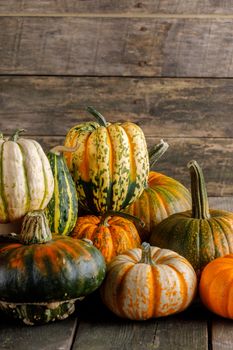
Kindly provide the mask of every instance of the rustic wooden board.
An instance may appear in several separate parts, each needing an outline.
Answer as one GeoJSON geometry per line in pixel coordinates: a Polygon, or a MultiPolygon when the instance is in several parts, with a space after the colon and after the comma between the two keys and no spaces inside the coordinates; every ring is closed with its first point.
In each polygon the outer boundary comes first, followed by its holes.
{"type": "Polygon", "coordinates": [[[223,319],[219,317],[215,317],[213,321],[212,332],[212,350],[232,350],[233,346],[233,336],[232,338],[233,331],[233,327],[232,320],[223,319]]]}
{"type": "Polygon", "coordinates": [[[228,211],[232,211],[233,213],[233,197],[220,197],[222,198],[216,197],[210,197],[209,200],[210,207],[216,209],[224,210],[228,211]]]}
{"type": "Polygon", "coordinates": [[[140,76],[157,77],[161,76],[182,77],[233,77],[232,50],[232,38],[233,18],[212,19],[188,18],[110,18],[40,17],[0,17],[0,74],[76,75],[140,76]]]}
{"type": "Polygon", "coordinates": [[[207,323],[205,317],[203,317],[203,310],[192,308],[179,315],[163,318],[139,322],[122,319],[115,316],[103,306],[97,295],[92,296],[82,303],[82,309],[79,316],[81,320],[77,335],[73,346],[73,350],[129,350],[127,349],[142,350],[155,349],[162,350],[187,349],[208,350],[208,344],[207,323]]]}
{"type": "Polygon", "coordinates": [[[233,79],[174,79],[158,78],[88,77],[8,77],[0,77],[0,130],[10,133],[17,127],[24,128],[32,135],[64,135],[69,128],[79,122],[91,120],[91,116],[85,112],[86,105],[93,105],[103,113],[110,122],[131,120],[141,126],[146,136],[163,137],[233,137],[232,118],[233,102],[232,98],[233,92],[233,79]]]}
{"type": "MultiPolygon", "coordinates": [[[[186,165],[192,159],[197,160],[202,167],[206,178],[207,188],[209,196],[229,196],[233,195],[232,175],[233,145],[232,139],[213,139],[209,138],[205,139],[199,138],[169,138],[168,140],[170,147],[166,153],[154,169],[159,172],[165,173],[166,175],[171,176],[182,182],[185,186],[190,187],[190,179],[189,172],[186,165]]],[[[59,136],[55,137],[51,136],[33,136],[34,139],[38,140],[46,151],[58,144],[63,144],[64,140],[64,136],[59,136]]],[[[149,147],[159,142],[159,138],[147,138],[147,142],[149,147]]]]}
{"type": "Polygon", "coordinates": [[[104,0],[99,1],[93,0],[84,1],[82,0],[71,0],[67,1],[63,0],[39,0],[32,0],[28,1],[22,0],[1,0],[0,5],[0,12],[7,13],[22,14],[20,13],[29,14],[50,14],[97,13],[115,13],[150,14],[154,13],[177,14],[185,14],[189,13],[194,14],[210,14],[214,13],[219,14],[226,14],[233,13],[233,1],[231,0],[226,1],[192,0],[181,1],[179,0],[123,0],[114,1],[104,0]]]}
{"type": "Polygon", "coordinates": [[[10,350],[56,350],[60,349],[63,350],[70,350],[72,343],[73,338],[77,327],[77,319],[73,315],[68,319],[61,322],[52,323],[48,325],[39,326],[31,327],[20,324],[7,319],[0,312],[0,346],[1,350],[5,349],[10,350]]]}

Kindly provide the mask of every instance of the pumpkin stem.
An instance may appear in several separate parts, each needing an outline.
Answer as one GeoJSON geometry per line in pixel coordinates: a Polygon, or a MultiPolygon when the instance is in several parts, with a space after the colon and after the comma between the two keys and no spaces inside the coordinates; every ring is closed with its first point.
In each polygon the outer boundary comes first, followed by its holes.
{"type": "Polygon", "coordinates": [[[32,244],[45,243],[51,240],[52,240],[52,236],[47,220],[43,211],[42,210],[38,210],[36,211],[28,212],[23,221],[20,236],[20,240],[23,244],[28,245],[32,244]]]}
{"type": "Polygon", "coordinates": [[[149,243],[145,242],[143,242],[141,246],[142,252],[141,261],[140,259],[139,263],[149,264],[152,265],[153,263],[151,255],[151,248],[149,243]]]}
{"type": "Polygon", "coordinates": [[[58,156],[63,152],[74,152],[78,149],[79,145],[79,143],[77,142],[75,147],[68,147],[61,145],[56,146],[49,151],[49,152],[54,154],[58,156]]]}
{"type": "Polygon", "coordinates": [[[150,168],[152,168],[155,164],[162,156],[167,150],[169,146],[168,143],[163,141],[161,138],[160,143],[159,143],[153,146],[149,151],[149,158],[150,168]]]}
{"type": "Polygon", "coordinates": [[[135,216],[130,214],[117,211],[111,211],[111,210],[102,215],[100,224],[105,225],[103,226],[108,226],[108,221],[111,216],[118,216],[122,217],[131,221],[133,221],[137,222],[140,226],[144,227],[145,225],[145,224],[142,220],[135,216]]]}
{"type": "Polygon", "coordinates": [[[207,192],[203,173],[201,168],[198,163],[194,160],[192,160],[187,165],[190,170],[191,180],[191,185],[192,207],[192,216],[193,218],[202,219],[206,219],[210,218],[209,206],[207,192]]]}
{"type": "Polygon", "coordinates": [[[85,238],[80,239],[90,245],[93,245],[93,242],[89,239],[85,238]]]}
{"type": "Polygon", "coordinates": [[[97,121],[100,125],[101,126],[107,127],[107,123],[104,117],[103,117],[101,113],[100,113],[91,106],[88,106],[87,109],[87,111],[95,117],[97,121]]]}
{"type": "Polygon", "coordinates": [[[12,141],[17,142],[17,141],[20,136],[20,134],[26,131],[25,129],[17,129],[13,134],[11,138],[12,141]]]}

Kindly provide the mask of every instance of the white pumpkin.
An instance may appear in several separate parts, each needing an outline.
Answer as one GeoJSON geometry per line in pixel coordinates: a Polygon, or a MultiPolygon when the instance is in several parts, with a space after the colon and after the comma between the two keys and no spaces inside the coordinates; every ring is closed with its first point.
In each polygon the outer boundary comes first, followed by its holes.
{"type": "Polygon", "coordinates": [[[0,223],[5,223],[14,221],[23,217],[27,212],[40,209],[44,209],[47,205],[51,198],[54,190],[54,181],[49,162],[41,146],[34,140],[21,138],[19,135],[22,130],[17,130],[11,139],[4,139],[2,134],[0,138],[0,223]]]}

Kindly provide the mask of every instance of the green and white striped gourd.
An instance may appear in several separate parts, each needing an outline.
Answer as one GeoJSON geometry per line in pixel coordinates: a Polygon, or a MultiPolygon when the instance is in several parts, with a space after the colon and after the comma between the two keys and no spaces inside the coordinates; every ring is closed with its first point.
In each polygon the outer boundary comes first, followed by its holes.
{"type": "Polygon", "coordinates": [[[46,209],[45,213],[49,223],[50,230],[54,233],[64,235],[68,235],[73,229],[75,225],[77,219],[78,209],[78,203],[77,194],[74,182],[65,161],[63,154],[64,151],[69,152],[76,151],[77,147],[72,148],[68,148],[63,146],[56,146],[47,154],[53,174],[54,178],[54,193],[46,209]]]}

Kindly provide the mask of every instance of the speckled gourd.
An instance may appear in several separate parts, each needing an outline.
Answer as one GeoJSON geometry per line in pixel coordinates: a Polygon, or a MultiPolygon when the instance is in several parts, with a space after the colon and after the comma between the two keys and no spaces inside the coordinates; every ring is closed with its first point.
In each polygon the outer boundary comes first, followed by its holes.
{"type": "Polygon", "coordinates": [[[167,316],[182,311],[189,306],[195,296],[197,281],[196,274],[190,263],[184,258],[173,251],[156,247],[150,247],[149,243],[144,242],[140,248],[128,250],[122,254],[115,257],[109,264],[107,274],[101,289],[101,296],[103,301],[110,310],[118,316],[135,320],[143,320],[155,317],[167,316]]]}
{"type": "Polygon", "coordinates": [[[78,194],[79,201],[82,206],[87,208],[93,213],[104,213],[110,210],[119,211],[135,200],[142,192],[146,185],[149,171],[149,165],[147,148],[145,138],[141,128],[132,122],[118,123],[108,124],[104,117],[92,107],[88,107],[88,111],[94,116],[97,122],[87,122],[74,126],[68,133],[65,140],[65,146],[72,147],[78,142],[80,146],[75,153],[64,153],[69,168],[75,181],[78,194]]]}
{"type": "Polygon", "coordinates": [[[5,223],[14,221],[20,219],[28,212],[33,210],[44,209],[47,205],[52,196],[54,189],[54,181],[49,162],[44,152],[39,143],[34,140],[22,138],[21,139],[20,134],[23,130],[17,130],[11,138],[5,139],[1,133],[0,138],[0,223],[5,223]]]}
{"type": "Polygon", "coordinates": [[[91,240],[96,248],[98,248],[104,256],[106,263],[109,263],[115,256],[124,252],[125,250],[138,247],[140,246],[141,242],[138,232],[132,220],[137,218],[133,218],[126,214],[122,213],[107,213],[101,216],[88,215],[81,217],[79,217],[72,233],[72,237],[79,239],[86,238],[91,240]]]}

